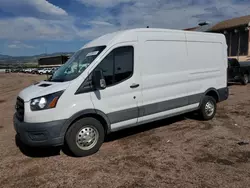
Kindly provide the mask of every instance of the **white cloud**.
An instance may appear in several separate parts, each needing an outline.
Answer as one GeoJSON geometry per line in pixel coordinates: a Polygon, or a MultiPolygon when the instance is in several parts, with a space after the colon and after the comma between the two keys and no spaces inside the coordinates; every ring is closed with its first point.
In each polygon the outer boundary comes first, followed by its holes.
{"type": "Polygon", "coordinates": [[[12,43],[8,45],[8,48],[17,49],[26,48],[30,49],[34,49],[35,47],[31,45],[26,44],[19,41],[13,41],[12,43]]]}
{"type": "Polygon", "coordinates": [[[152,27],[169,28],[180,29],[188,27],[196,26],[200,21],[210,21],[214,23],[223,20],[248,14],[249,8],[247,12],[246,5],[242,4],[234,4],[229,0],[220,1],[210,0],[206,1],[202,0],[184,0],[176,1],[170,0],[171,3],[166,3],[166,1],[159,0],[157,1],[145,0],[142,1],[137,1],[131,6],[123,6],[117,18],[119,22],[123,28],[140,27],[144,27],[148,26],[152,27]],[[232,11],[232,6],[236,10],[232,11]],[[212,9],[206,9],[210,7],[212,9]]]}
{"type": "MultiPolygon", "coordinates": [[[[96,20],[86,22],[88,26],[86,29],[80,28],[75,25],[75,19],[68,17],[68,19],[62,20],[48,20],[29,17],[19,17],[17,18],[0,19],[0,39],[14,40],[18,41],[31,40],[62,41],[71,41],[76,39],[79,40],[90,40],[101,35],[111,32],[117,31],[119,28],[112,24],[99,18],[96,20]]],[[[9,47],[16,47],[13,45],[9,47]]]]}
{"type": "Polygon", "coordinates": [[[114,26],[110,27],[110,26],[105,27],[98,25],[95,26],[93,26],[90,28],[89,29],[77,30],[77,37],[78,37],[85,40],[90,40],[98,37],[105,34],[117,31],[121,28],[114,26]]]}
{"type": "Polygon", "coordinates": [[[15,40],[70,40],[74,38],[76,32],[76,28],[73,24],[73,23],[70,19],[66,20],[46,20],[29,17],[17,17],[19,18],[0,19],[0,38],[4,39],[15,40]]]}
{"type": "MultiPolygon", "coordinates": [[[[201,21],[210,21],[214,23],[221,20],[233,17],[244,15],[250,10],[245,4],[234,4],[229,0],[225,0],[220,3],[215,0],[181,0],[177,1],[173,0],[154,0],[122,0],[118,1],[108,0],[82,0],[80,1],[89,5],[97,6],[100,14],[89,18],[82,18],[76,25],[76,18],[67,16],[62,19],[53,20],[22,16],[22,17],[4,19],[0,19],[0,39],[17,40],[57,40],[61,41],[82,40],[90,40],[101,35],[123,29],[135,28],[148,26],[162,28],[175,28],[179,29],[196,26],[201,21]],[[107,7],[111,8],[122,2],[131,2],[119,7],[115,15],[107,12],[107,7]]],[[[66,15],[68,13],[61,11],[57,12],[55,8],[55,12],[50,11],[50,14],[66,15]]],[[[12,2],[15,0],[0,0],[0,3],[4,1],[12,2]]],[[[16,43],[11,43],[10,47],[15,48],[16,43]]],[[[32,0],[25,0],[28,2],[36,2],[32,0]]],[[[42,2],[45,0],[38,0],[35,4],[38,2],[42,2]]]]}
{"type": "MultiPolygon", "coordinates": [[[[245,2],[239,3],[233,3],[236,1],[230,0],[225,0],[221,1],[213,0],[149,0],[76,0],[81,2],[86,5],[90,5],[97,8],[105,10],[105,8],[115,8],[118,4],[125,3],[116,10],[117,14],[113,16],[113,20],[120,25],[120,28],[127,28],[144,27],[148,26],[152,27],[169,28],[174,28],[178,29],[195,26],[201,21],[210,21],[214,23],[222,20],[244,15],[248,14],[250,12],[250,8],[249,3],[245,2]]],[[[104,22],[109,19],[102,18],[104,22]]],[[[109,17],[112,17],[112,13],[110,13],[109,17]]]]}
{"type": "Polygon", "coordinates": [[[102,7],[106,8],[115,6],[122,3],[127,3],[135,1],[136,0],[77,0],[77,1],[82,3],[86,5],[98,7],[102,7]]]}
{"type": "Polygon", "coordinates": [[[107,26],[112,26],[114,25],[108,22],[102,21],[93,20],[93,21],[88,22],[91,24],[89,25],[94,25],[107,26]]]}
{"type": "Polygon", "coordinates": [[[20,17],[20,15],[27,16],[33,15],[37,17],[46,17],[46,16],[59,18],[59,17],[68,15],[66,11],[61,8],[54,5],[45,0],[0,0],[0,9],[1,9],[5,12],[9,12],[16,15],[17,13],[20,17]]]}
{"type": "Polygon", "coordinates": [[[12,44],[8,45],[8,48],[21,48],[17,45],[15,44],[12,44]]]}

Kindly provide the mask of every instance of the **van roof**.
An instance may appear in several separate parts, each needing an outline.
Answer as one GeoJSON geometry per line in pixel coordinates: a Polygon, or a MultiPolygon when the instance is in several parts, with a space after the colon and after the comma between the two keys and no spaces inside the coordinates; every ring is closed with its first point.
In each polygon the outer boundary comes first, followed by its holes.
{"type": "Polygon", "coordinates": [[[217,36],[225,36],[222,34],[213,33],[205,32],[197,32],[193,31],[175,30],[169,29],[151,28],[140,28],[136,29],[132,29],[115,32],[107,34],[95,39],[92,41],[83,46],[82,48],[87,48],[89,47],[109,45],[111,43],[115,40],[120,40],[115,42],[133,41],[137,41],[137,33],[140,32],[157,32],[180,33],[193,33],[191,34],[202,36],[200,35],[207,36],[212,36],[210,35],[217,36]]]}

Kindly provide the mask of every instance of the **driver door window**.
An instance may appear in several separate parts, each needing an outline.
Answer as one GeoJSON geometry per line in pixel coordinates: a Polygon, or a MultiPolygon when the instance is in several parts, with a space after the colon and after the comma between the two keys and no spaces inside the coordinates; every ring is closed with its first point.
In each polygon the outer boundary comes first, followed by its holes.
{"type": "Polygon", "coordinates": [[[124,47],[120,47],[115,49],[106,56],[103,60],[96,68],[102,70],[106,83],[107,87],[110,86],[115,85],[128,79],[133,75],[133,63],[134,65],[133,54],[134,50],[132,46],[128,46],[124,47]]]}

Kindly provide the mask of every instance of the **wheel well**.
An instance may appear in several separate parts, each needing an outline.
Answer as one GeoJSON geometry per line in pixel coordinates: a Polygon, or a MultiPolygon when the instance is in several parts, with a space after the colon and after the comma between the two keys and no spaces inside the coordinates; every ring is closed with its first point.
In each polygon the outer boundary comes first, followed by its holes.
{"type": "Polygon", "coordinates": [[[208,96],[213,97],[216,101],[217,103],[219,101],[219,97],[217,92],[213,90],[212,90],[208,92],[207,91],[206,96],[208,96]]]}
{"type": "Polygon", "coordinates": [[[93,113],[89,113],[91,114],[84,114],[80,116],[75,119],[71,123],[67,129],[66,133],[70,127],[77,121],[83,118],[90,117],[97,119],[103,126],[104,127],[105,135],[108,133],[108,125],[105,119],[100,115],[93,113]]]}

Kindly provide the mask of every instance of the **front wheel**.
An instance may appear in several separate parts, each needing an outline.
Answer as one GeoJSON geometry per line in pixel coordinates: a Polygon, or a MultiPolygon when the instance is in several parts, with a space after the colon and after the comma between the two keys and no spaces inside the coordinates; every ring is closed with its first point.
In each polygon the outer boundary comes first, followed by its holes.
{"type": "Polygon", "coordinates": [[[249,81],[249,75],[248,74],[244,74],[242,78],[242,83],[243,85],[247,85],[249,81]]]}
{"type": "Polygon", "coordinates": [[[84,118],[79,120],[72,124],[72,125],[69,129],[66,134],[66,138],[65,140],[67,145],[69,149],[75,156],[80,157],[92,155],[98,151],[104,141],[104,129],[101,123],[97,120],[93,118],[84,118]]]}
{"type": "Polygon", "coordinates": [[[216,101],[213,97],[209,96],[205,96],[202,102],[199,112],[200,116],[202,120],[209,120],[213,119],[216,113],[217,106],[216,105],[216,101]]]}

